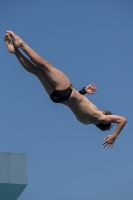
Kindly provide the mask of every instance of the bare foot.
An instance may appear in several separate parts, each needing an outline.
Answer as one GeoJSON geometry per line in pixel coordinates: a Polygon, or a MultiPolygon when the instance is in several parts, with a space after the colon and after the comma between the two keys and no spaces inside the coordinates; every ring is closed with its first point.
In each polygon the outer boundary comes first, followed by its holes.
{"type": "Polygon", "coordinates": [[[20,48],[22,48],[24,43],[24,41],[18,36],[11,31],[7,31],[7,34],[11,35],[10,36],[14,41],[13,42],[15,47],[20,48]]]}
{"type": "Polygon", "coordinates": [[[14,45],[13,44],[11,36],[7,33],[4,38],[5,43],[9,52],[11,53],[15,53],[14,45]]]}

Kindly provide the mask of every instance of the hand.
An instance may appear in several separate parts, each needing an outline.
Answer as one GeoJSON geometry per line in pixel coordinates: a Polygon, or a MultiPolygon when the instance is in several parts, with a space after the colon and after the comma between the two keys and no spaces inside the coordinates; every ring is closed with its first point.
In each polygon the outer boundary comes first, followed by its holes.
{"type": "Polygon", "coordinates": [[[95,92],[97,92],[97,88],[95,87],[98,86],[94,83],[91,84],[85,87],[85,89],[86,93],[90,94],[90,95],[94,93],[95,92]]]}
{"type": "Polygon", "coordinates": [[[108,149],[109,147],[112,148],[116,138],[114,135],[109,135],[103,139],[106,141],[103,143],[104,148],[108,149]]]}

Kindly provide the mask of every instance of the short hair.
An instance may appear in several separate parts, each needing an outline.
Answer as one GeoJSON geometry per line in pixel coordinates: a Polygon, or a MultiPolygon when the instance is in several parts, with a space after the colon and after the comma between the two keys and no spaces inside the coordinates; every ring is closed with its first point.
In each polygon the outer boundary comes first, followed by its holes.
{"type": "MultiPolygon", "coordinates": [[[[110,130],[112,127],[112,123],[105,124],[103,123],[98,123],[100,124],[95,124],[99,129],[103,131],[110,130]]],[[[102,114],[107,115],[112,115],[112,113],[110,111],[106,110],[102,112],[104,113],[102,114]]]]}

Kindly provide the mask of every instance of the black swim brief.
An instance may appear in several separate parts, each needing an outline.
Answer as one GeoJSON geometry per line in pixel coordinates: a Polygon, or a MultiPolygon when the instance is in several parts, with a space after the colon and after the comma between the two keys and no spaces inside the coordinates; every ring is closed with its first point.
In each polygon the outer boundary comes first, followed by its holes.
{"type": "Polygon", "coordinates": [[[68,100],[71,94],[73,89],[72,85],[70,85],[67,89],[63,90],[55,90],[50,96],[51,100],[56,103],[60,103],[65,101],[68,100]]]}

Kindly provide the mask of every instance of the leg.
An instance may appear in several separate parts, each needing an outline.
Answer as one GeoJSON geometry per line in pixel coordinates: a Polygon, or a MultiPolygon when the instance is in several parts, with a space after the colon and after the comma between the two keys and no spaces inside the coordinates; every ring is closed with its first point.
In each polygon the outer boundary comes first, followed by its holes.
{"type": "Polygon", "coordinates": [[[14,46],[12,42],[12,40],[9,34],[6,34],[4,39],[7,47],[10,53],[14,53],[21,64],[27,71],[36,75],[39,79],[43,85],[46,91],[49,95],[54,91],[54,87],[47,77],[44,72],[35,65],[28,60],[17,48],[14,48],[14,46]]]}
{"type": "Polygon", "coordinates": [[[66,75],[64,74],[59,70],[53,67],[50,63],[43,59],[33,50],[19,37],[11,31],[7,31],[7,32],[14,40],[14,45],[19,48],[20,48],[24,51],[34,64],[42,70],[53,85],[56,90],[61,90],[65,89],[70,86],[70,82],[66,75]]]}

